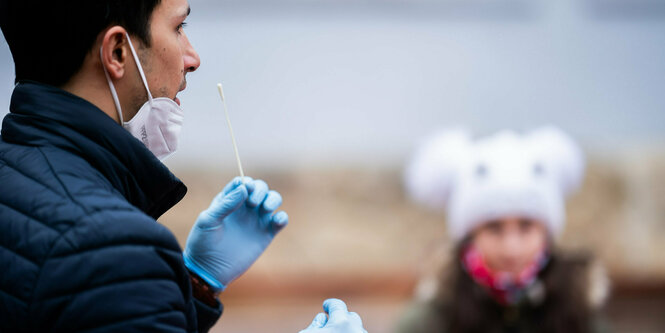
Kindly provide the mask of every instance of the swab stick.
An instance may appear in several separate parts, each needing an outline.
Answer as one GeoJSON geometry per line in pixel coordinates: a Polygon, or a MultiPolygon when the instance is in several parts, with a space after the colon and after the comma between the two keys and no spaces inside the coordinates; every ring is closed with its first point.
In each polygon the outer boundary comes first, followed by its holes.
{"type": "Polygon", "coordinates": [[[241,162],[238,151],[237,145],[232,127],[227,107],[222,85],[223,84],[219,83],[217,85],[219,92],[221,98],[223,103],[225,115],[226,115],[226,119],[231,137],[234,150],[238,168],[240,173],[242,183],[245,184],[244,174],[241,162]]]}

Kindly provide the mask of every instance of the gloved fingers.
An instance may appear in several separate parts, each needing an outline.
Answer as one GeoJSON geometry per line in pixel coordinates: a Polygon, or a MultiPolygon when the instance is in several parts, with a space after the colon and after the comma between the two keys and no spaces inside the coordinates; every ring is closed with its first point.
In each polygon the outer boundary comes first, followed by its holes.
{"type": "Polygon", "coordinates": [[[253,208],[257,207],[264,201],[269,191],[268,185],[262,180],[253,180],[254,189],[250,193],[248,202],[248,206],[253,208]]]}
{"type": "Polygon", "coordinates": [[[354,322],[358,323],[361,327],[362,325],[362,320],[360,316],[355,312],[349,312],[348,315],[350,319],[354,322]]]}
{"type": "Polygon", "coordinates": [[[242,206],[249,195],[245,186],[238,186],[229,193],[225,195],[220,199],[216,198],[208,209],[201,214],[206,214],[211,218],[205,219],[199,219],[199,227],[205,229],[214,228],[220,225],[222,220],[229,215],[242,206]]]}
{"type": "MultiPolygon", "coordinates": [[[[243,184],[241,177],[236,177],[226,185],[222,191],[222,195],[226,195],[227,194],[242,184],[243,184]]],[[[251,193],[253,189],[253,183],[251,186],[250,184],[254,180],[250,177],[245,176],[247,177],[244,177],[246,187],[247,187],[249,193],[251,193]]]]}
{"type": "Polygon", "coordinates": [[[361,317],[355,312],[349,312],[348,317],[349,315],[349,318],[353,324],[358,326],[363,330],[360,332],[364,333],[367,333],[367,330],[364,329],[363,326],[361,317]]]}
{"type": "Polygon", "coordinates": [[[282,199],[281,195],[277,192],[273,190],[270,190],[267,195],[261,206],[261,213],[271,213],[275,211],[282,203],[282,199]]]}
{"type": "Polygon", "coordinates": [[[236,177],[231,180],[231,181],[227,183],[223,189],[220,194],[222,195],[222,196],[227,194],[233,190],[241,184],[242,184],[240,177],[236,177]]]}
{"type": "Polygon", "coordinates": [[[242,178],[244,181],[244,183],[248,190],[248,193],[252,193],[254,190],[254,179],[250,177],[246,176],[243,178],[242,178]]]}
{"type": "Polygon", "coordinates": [[[318,313],[315,317],[313,321],[308,328],[321,328],[325,326],[327,322],[328,319],[325,313],[318,313]]]}
{"type": "Polygon", "coordinates": [[[288,224],[288,217],[287,213],[283,211],[279,211],[271,217],[271,225],[273,233],[274,234],[276,234],[286,227],[288,224]]]}
{"type": "Polygon", "coordinates": [[[324,301],[323,306],[324,310],[329,316],[328,322],[333,323],[344,320],[348,314],[348,310],[346,304],[342,301],[338,299],[329,299],[324,301]]]}

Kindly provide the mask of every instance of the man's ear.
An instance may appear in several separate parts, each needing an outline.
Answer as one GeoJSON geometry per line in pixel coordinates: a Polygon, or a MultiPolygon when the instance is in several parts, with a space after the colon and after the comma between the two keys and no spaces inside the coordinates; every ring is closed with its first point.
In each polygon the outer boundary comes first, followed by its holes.
{"type": "Polygon", "coordinates": [[[116,80],[123,78],[125,74],[125,67],[126,67],[129,54],[128,43],[126,35],[126,30],[122,27],[118,26],[114,26],[107,30],[102,39],[101,58],[102,64],[106,69],[111,79],[116,80]]]}

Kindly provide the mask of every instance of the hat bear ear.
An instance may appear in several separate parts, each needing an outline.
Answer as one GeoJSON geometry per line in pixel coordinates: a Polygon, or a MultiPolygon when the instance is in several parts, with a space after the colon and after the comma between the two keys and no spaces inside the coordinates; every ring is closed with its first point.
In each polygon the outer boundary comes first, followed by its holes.
{"type": "Polygon", "coordinates": [[[472,145],[469,135],[466,131],[459,129],[441,131],[425,139],[420,145],[406,168],[404,178],[407,192],[413,200],[436,210],[444,210],[451,194],[454,189],[461,167],[471,151],[472,145]]]}
{"type": "Polygon", "coordinates": [[[535,155],[539,157],[554,176],[554,180],[557,182],[562,194],[566,196],[570,195],[580,187],[584,175],[585,165],[584,155],[582,149],[575,143],[573,139],[561,130],[553,126],[549,126],[534,130],[528,134],[528,140],[531,148],[535,155]]]}

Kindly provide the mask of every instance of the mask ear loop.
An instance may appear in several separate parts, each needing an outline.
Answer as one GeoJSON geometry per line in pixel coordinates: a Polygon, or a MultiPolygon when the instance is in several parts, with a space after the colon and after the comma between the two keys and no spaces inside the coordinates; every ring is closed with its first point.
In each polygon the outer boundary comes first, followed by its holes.
{"type": "Polygon", "coordinates": [[[127,37],[129,46],[133,56],[136,63],[142,80],[146,89],[149,100],[149,104],[152,106],[153,97],[152,97],[143,69],[137,54],[134,48],[129,35],[126,31],[125,33],[126,37],[127,37]]]}
{"type": "Polygon", "coordinates": [[[106,68],[103,63],[103,46],[104,45],[100,46],[100,58],[102,62],[102,66],[108,83],[110,87],[111,92],[117,112],[119,117],[120,123],[122,125],[124,124],[121,106],[120,105],[116,90],[114,85],[106,68]]]}

